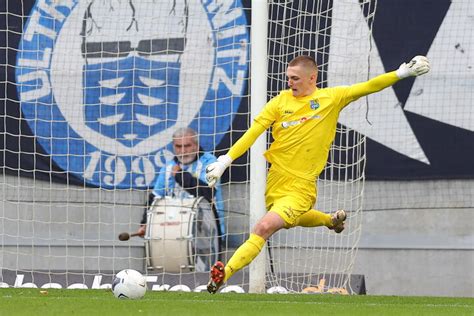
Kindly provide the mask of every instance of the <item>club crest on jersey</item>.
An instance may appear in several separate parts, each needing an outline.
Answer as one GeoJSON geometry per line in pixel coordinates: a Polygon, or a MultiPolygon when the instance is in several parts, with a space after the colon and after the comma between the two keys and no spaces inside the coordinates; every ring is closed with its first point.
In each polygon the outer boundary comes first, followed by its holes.
{"type": "Polygon", "coordinates": [[[143,188],[152,186],[159,170],[171,156],[171,136],[178,128],[190,126],[200,132],[200,145],[205,150],[213,150],[228,129],[239,106],[245,87],[244,82],[248,72],[249,36],[245,14],[240,0],[224,2],[216,1],[169,1],[165,0],[143,1],[134,0],[126,1],[73,0],[67,1],[42,0],[34,6],[19,45],[16,73],[17,88],[22,112],[38,142],[60,168],[84,179],[86,183],[107,188],[143,188]]]}
{"type": "Polygon", "coordinates": [[[318,100],[311,100],[310,103],[310,107],[313,111],[314,110],[318,109],[320,105],[319,104],[317,101],[318,100]]]}

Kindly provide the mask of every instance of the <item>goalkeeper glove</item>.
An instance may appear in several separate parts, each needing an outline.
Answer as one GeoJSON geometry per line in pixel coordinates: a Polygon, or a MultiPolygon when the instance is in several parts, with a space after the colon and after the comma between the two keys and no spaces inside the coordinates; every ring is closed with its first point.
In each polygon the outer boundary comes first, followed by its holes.
{"type": "Polygon", "coordinates": [[[401,64],[396,72],[397,76],[401,79],[408,78],[406,77],[419,76],[425,74],[430,70],[430,66],[429,61],[425,56],[416,56],[407,64],[405,63],[401,64]]]}
{"type": "Polygon", "coordinates": [[[222,175],[226,169],[228,167],[229,167],[232,162],[232,158],[228,155],[224,155],[218,157],[216,162],[209,164],[206,169],[206,179],[210,188],[214,187],[216,183],[222,175]]]}

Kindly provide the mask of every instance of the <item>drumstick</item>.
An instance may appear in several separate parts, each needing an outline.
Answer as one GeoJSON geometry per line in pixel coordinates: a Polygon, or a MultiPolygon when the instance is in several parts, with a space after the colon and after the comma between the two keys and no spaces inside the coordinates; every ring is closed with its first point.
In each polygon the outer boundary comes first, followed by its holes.
{"type": "Polygon", "coordinates": [[[126,241],[130,239],[131,237],[140,236],[140,233],[134,233],[130,234],[126,232],[123,232],[119,234],[118,239],[121,241],[126,241]]]}

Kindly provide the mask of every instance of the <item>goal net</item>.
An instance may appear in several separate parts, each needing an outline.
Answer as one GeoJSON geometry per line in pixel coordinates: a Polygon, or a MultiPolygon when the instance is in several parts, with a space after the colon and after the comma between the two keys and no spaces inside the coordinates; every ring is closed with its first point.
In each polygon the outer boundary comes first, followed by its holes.
{"type": "MultiPolygon", "coordinates": [[[[2,1],[1,8],[1,120],[2,159],[0,229],[0,281],[2,286],[92,288],[109,287],[114,274],[125,268],[135,269],[147,275],[150,289],[202,290],[207,281],[208,265],[217,258],[227,260],[237,246],[247,238],[249,230],[249,156],[240,157],[224,176],[222,183],[223,207],[215,213],[206,201],[168,198],[153,201],[156,208],[148,213],[146,238],[133,237],[126,241],[118,241],[121,232],[136,232],[143,217],[144,206],[159,174],[173,158],[172,135],[180,128],[189,126],[198,132],[200,150],[223,155],[249,125],[250,1],[76,0],[2,1]]],[[[337,138],[331,150],[329,163],[318,182],[318,209],[328,212],[344,207],[349,213],[346,230],[337,235],[326,229],[297,229],[278,233],[268,242],[265,286],[299,292],[311,286],[324,293],[336,287],[350,292],[350,275],[360,233],[365,153],[363,136],[339,124],[337,138]]],[[[376,1],[270,1],[268,5],[268,99],[286,86],[285,67],[290,59],[301,53],[314,55],[319,63],[319,87],[365,80],[368,76],[371,24],[376,1]]],[[[247,267],[228,284],[227,291],[248,289],[249,280],[247,267]]]]}

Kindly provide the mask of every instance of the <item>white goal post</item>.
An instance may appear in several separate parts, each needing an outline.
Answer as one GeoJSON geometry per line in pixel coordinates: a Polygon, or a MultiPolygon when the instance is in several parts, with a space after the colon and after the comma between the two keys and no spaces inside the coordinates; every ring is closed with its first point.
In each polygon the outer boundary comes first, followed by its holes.
{"type": "MultiPolygon", "coordinates": [[[[268,4],[266,0],[252,1],[251,54],[251,122],[255,118],[263,107],[267,100],[267,75],[268,59],[267,54],[263,53],[267,51],[268,4]]],[[[266,149],[266,138],[263,134],[255,142],[251,148],[250,175],[250,199],[249,226],[251,229],[266,212],[263,192],[265,187],[266,171],[266,163],[263,154],[266,149]]],[[[255,293],[260,293],[265,292],[265,281],[266,253],[265,248],[251,264],[249,270],[249,291],[255,293]]]]}

